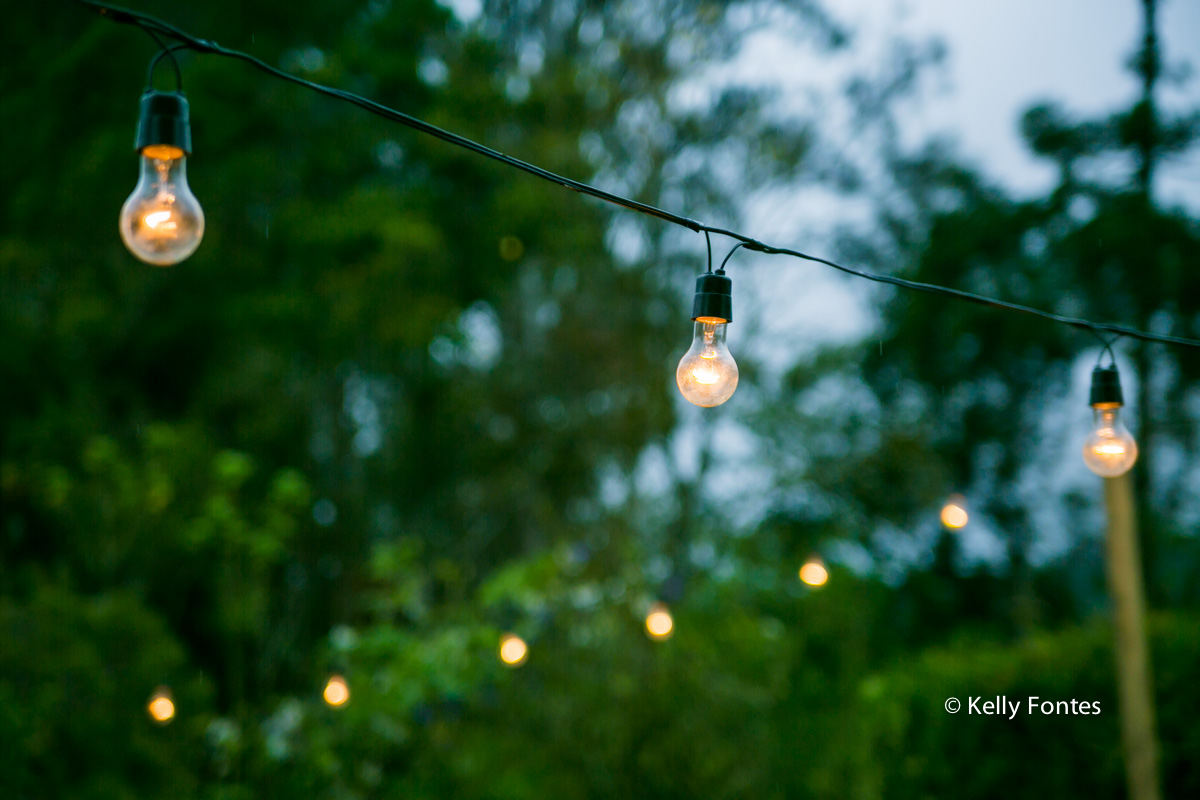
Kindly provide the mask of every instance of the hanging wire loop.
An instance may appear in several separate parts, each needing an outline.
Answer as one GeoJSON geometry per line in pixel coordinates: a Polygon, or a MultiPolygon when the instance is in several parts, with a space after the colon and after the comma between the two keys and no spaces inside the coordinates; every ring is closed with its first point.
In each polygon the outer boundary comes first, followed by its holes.
{"type": "Polygon", "coordinates": [[[152,58],[147,69],[146,80],[146,91],[154,89],[154,71],[164,56],[169,57],[176,80],[176,92],[183,93],[182,73],[180,65],[175,56],[174,51],[188,48],[184,43],[174,43],[164,47],[152,58]]]}
{"type": "Polygon", "coordinates": [[[743,247],[750,249],[750,243],[746,242],[737,242],[724,258],[718,270],[718,274],[724,274],[726,265],[737,250],[743,247]]]}

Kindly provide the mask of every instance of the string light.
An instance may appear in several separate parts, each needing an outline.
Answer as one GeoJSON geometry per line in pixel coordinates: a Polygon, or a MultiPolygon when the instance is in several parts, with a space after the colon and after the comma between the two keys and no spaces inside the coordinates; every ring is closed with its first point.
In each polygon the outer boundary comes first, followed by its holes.
{"type": "Polygon", "coordinates": [[[961,529],[967,525],[969,518],[965,498],[959,494],[954,494],[949,497],[942,509],[940,516],[942,524],[949,529],[961,529]]]}
{"type": "MultiPolygon", "coordinates": [[[[204,214],[186,182],[185,162],[192,149],[187,104],[182,92],[181,74],[172,50],[181,48],[240,60],[274,77],[354,105],[369,112],[571,190],[699,232],[722,235],[738,241],[735,246],[767,254],[785,255],[828,266],[847,274],[875,282],[1033,316],[1086,331],[1100,338],[1124,336],[1144,341],[1199,347],[1199,340],[1146,332],[1119,325],[1065,316],[956,289],[853,269],[794,249],[771,246],[736,231],[715,227],[567,178],[361,96],[293,76],[253,56],[192,35],[155,17],[93,0],[77,0],[109,20],[137,27],[149,35],[163,48],[150,64],[147,86],[151,87],[154,67],[164,55],[169,57],[176,71],[177,92],[165,93],[148,88],[143,97],[136,144],[142,162],[139,183],[122,208],[120,230],[127,247],[140,259],[159,266],[179,263],[198,248],[204,229],[204,214]],[[174,40],[170,46],[163,45],[163,38],[174,40]]],[[[697,406],[712,407],[726,402],[737,387],[738,369],[725,344],[725,330],[731,319],[731,283],[722,269],[712,273],[709,240],[709,272],[699,277],[693,305],[694,341],[677,368],[676,379],[682,395],[697,406]]],[[[1095,473],[1109,478],[1128,472],[1137,458],[1137,444],[1119,419],[1120,393],[1115,366],[1109,367],[1118,399],[1096,402],[1097,376],[1093,376],[1093,406],[1096,411],[1096,426],[1084,447],[1084,460],[1095,473]]]]}
{"type": "Polygon", "coordinates": [[[147,706],[147,710],[152,719],[160,725],[166,725],[175,717],[176,709],[169,688],[164,686],[156,689],[147,706]]]}
{"type": "Polygon", "coordinates": [[[499,649],[499,655],[502,662],[511,667],[518,667],[524,664],[528,656],[528,646],[521,638],[513,634],[506,634],[502,637],[499,649]]]}
{"type": "Polygon", "coordinates": [[[820,558],[813,556],[799,569],[799,578],[806,584],[813,587],[819,587],[823,586],[827,583],[829,575],[827,570],[823,562],[820,558]]]}
{"type": "Polygon", "coordinates": [[[696,406],[713,407],[727,402],[736,389],[739,375],[737,365],[726,345],[726,329],[732,318],[731,279],[725,275],[725,266],[735,251],[744,245],[740,243],[732,248],[716,272],[712,271],[711,241],[706,232],[709,258],[708,271],[697,278],[692,310],[694,329],[692,345],[679,362],[676,373],[677,384],[684,398],[696,406]]]}
{"type": "Polygon", "coordinates": [[[726,328],[732,317],[731,300],[731,281],[722,270],[698,276],[692,314],[694,332],[691,346],[681,359],[677,368],[676,381],[682,395],[692,404],[703,407],[712,407],[725,403],[736,390],[739,375],[737,365],[726,345],[726,328]]]}
{"type": "Polygon", "coordinates": [[[224,47],[211,40],[197,37],[150,15],[113,6],[98,0],[77,0],[80,4],[96,10],[103,18],[142,29],[161,45],[163,36],[176,42],[163,52],[169,55],[172,48],[184,47],[196,52],[217,55],[241,61],[277,78],[354,105],[376,115],[525,172],[562,187],[699,232],[717,234],[737,240],[739,246],[762,253],[785,255],[825,265],[854,276],[911,290],[939,295],[999,309],[1032,315],[1100,335],[1125,336],[1145,341],[1200,347],[1200,340],[1150,333],[1119,325],[1068,317],[951,288],[853,269],[797,250],[772,246],[735,231],[707,225],[552,172],[536,165],[512,157],[460,135],[443,129],[354,93],[312,82],[287,73],[247,53],[224,47]]]}
{"type": "Polygon", "coordinates": [[[152,60],[147,74],[147,88],[141,99],[135,147],[140,159],[139,181],[121,208],[119,223],[120,234],[129,251],[142,261],[159,266],[174,265],[189,257],[199,246],[204,230],[204,214],[187,181],[186,161],[191,152],[191,135],[188,104],[182,92],[182,81],[178,65],[169,49],[164,49],[152,60]],[[177,91],[172,94],[151,89],[154,69],[163,55],[169,56],[176,70],[177,91]]]}
{"type": "Polygon", "coordinates": [[[673,635],[674,629],[673,619],[666,606],[660,603],[656,603],[652,606],[645,619],[645,629],[648,636],[655,640],[661,641],[669,638],[673,635]]]}
{"type": "Polygon", "coordinates": [[[1123,395],[1118,371],[1114,361],[1108,368],[1097,365],[1093,370],[1089,402],[1093,408],[1094,428],[1083,444],[1083,460],[1090,470],[1099,476],[1108,478],[1117,477],[1129,471],[1137,460],[1138,448],[1135,440],[1120,418],[1120,410],[1123,405],[1123,395]]]}
{"type": "Polygon", "coordinates": [[[328,680],[323,692],[323,698],[326,704],[332,707],[337,708],[345,706],[348,702],[350,698],[350,691],[347,683],[341,675],[333,674],[328,680]]]}

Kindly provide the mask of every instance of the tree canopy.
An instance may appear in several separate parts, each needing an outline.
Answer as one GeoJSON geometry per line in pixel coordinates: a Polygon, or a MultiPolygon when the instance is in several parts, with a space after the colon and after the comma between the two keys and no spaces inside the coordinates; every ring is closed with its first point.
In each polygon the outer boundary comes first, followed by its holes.
{"type": "MultiPolygon", "coordinates": [[[[671,381],[687,339],[690,284],[704,262],[701,239],[584,199],[225,60],[179,53],[196,138],[188,178],[208,217],[201,249],[170,270],[135,263],[118,238],[115,217],[136,176],[130,141],[150,40],[69,5],[51,14],[29,5],[10,8],[0,32],[0,126],[0,240],[0,793],[16,798],[463,797],[991,797],[999,781],[1039,795],[1120,797],[1116,718],[1025,717],[1016,729],[946,716],[941,703],[956,692],[1089,698],[1115,709],[1094,524],[1099,514],[1075,450],[1076,416],[1043,412],[1070,403],[1092,343],[1052,328],[919,296],[884,296],[879,336],[860,347],[824,348],[777,379],[746,337],[738,396],[697,423],[671,381]],[[753,520],[730,513],[713,476],[723,434],[757,447],[770,484],[753,520]],[[957,489],[1005,552],[999,563],[980,563],[935,522],[942,498],[957,489]],[[834,576],[819,590],[799,582],[796,569],[821,553],[834,576]],[[654,602],[671,609],[673,636],[655,641],[642,627],[654,602]],[[158,686],[169,686],[177,716],[157,726],[145,706],[158,686]],[[506,632],[528,643],[528,661],[512,670],[496,657],[506,632]],[[320,692],[330,674],[345,676],[350,702],[329,708],[320,692]],[[1039,532],[1051,527],[1070,540],[1053,558],[1038,557],[1039,532]],[[1031,753],[1031,738],[1059,744],[1031,753]]],[[[819,112],[783,113],[772,89],[739,78],[696,82],[703,71],[731,62],[754,33],[772,29],[825,60],[854,49],[854,33],[818,2],[486,1],[474,15],[427,0],[279,5],[217,1],[146,7],[185,28],[313,80],[360,92],[517,156],[692,217],[738,218],[744,187],[786,189],[800,179],[866,198],[871,189],[819,112]]],[[[1149,173],[1117,186],[1089,178],[1088,162],[1115,151],[1157,159],[1185,149],[1197,126],[1144,105],[1096,122],[1044,105],[1024,117],[1029,147],[1060,165],[1061,183],[1048,197],[1016,200],[939,149],[904,153],[893,136],[893,104],[934,56],[904,42],[895,74],[852,79],[844,91],[884,144],[881,159],[906,211],[881,216],[871,237],[846,237],[844,252],[897,264],[902,275],[1147,328],[1198,331],[1198,221],[1154,202],[1149,173]]],[[[1148,465],[1141,489],[1156,617],[1152,633],[1163,727],[1165,784],[1174,797],[1200,791],[1187,767],[1200,729],[1182,713],[1196,656],[1195,403],[1200,364],[1189,352],[1135,347],[1136,413],[1148,465]]]]}

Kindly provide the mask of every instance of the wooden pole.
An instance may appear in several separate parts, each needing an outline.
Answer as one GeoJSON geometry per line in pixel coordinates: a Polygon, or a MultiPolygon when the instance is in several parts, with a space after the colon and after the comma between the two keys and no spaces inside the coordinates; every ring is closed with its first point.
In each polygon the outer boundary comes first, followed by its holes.
{"type": "Polygon", "coordinates": [[[1145,605],[1142,573],[1138,545],[1132,483],[1128,474],[1104,480],[1107,517],[1107,575],[1115,626],[1114,649],[1117,672],[1119,712],[1130,800],[1161,800],[1158,778],[1158,759],[1153,698],[1150,680],[1150,663],[1144,623],[1145,605]]]}

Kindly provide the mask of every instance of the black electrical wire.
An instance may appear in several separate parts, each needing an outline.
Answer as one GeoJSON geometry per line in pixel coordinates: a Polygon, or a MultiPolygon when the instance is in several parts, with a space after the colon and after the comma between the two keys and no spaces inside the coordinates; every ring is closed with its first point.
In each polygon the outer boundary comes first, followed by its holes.
{"type": "Polygon", "coordinates": [[[874,281],[926,293],[955,298],[985,306],[1028,314],[1090,332],[1107,345],[1108,341],[1100,334],[1108,333],[1118,337],[1127,337],[1145,341],[1194,347],[1200,347],[1200,340],[1150,333],[1115,324],[1093,322],[1085,319],[1069,317],[956,289],[861,271],[797,251],[784,248],[777,248],[752,240],[743,243],[746,249],[772,254],[782,254],[826,265],[848,274],[874,281]]]}
{"type": "Polygon", "coordinates": [[[724,274],[725,267],[736,251],[740,248],[745,247],[749,249],[753,249],[749,242],[739,241],[726,255],[721,264],[718,270],[718,274],[724,274]]]}
{"type": "Polygon", "coordinates": [[[168,57],[171,62],[176,81],[176,92],[183,92],[182,73],[179,63],[174,54],[175,50],[186,49],[187,45],[180,43],[174,43],[168,46],[162,43],[158,36],[152,34],[154,39],[159,43],[162,48],[151,61],[147,69],[146,86],[147,90],[153,89],[154,83],[153,77],[156,67],[164,56],[168,57]]]}
{"type": "MultiPolygon", "coordinates": [[[[699,232],[719,234],[739,241],[725,260],[739,247],[763,253],[785,255],[825,265],[850,275],[915,291],[957,299],[993,308],[1019,312],[1084,330],[1096,336],[1107,348],[1111,343],[1103,334],[1160,343],[1200,348],[1200,340],[1149,333],[1124,326],[1069,317],[956,289],[857,270],[795,250],[771,246],[736,231],[710,226],[557,174],[353,93],[309,81],[280,70],[246,53],[224,47],[213,41],[199,38],[155,17],[95,0],[76,0],[112,21],[140,28],[152,37],[173,61],[176,45],[165,46],[160,37],[171,38],[188,49],[228,57],[245,62],[270,75],[352,104],[375,114],[574,191],[699,232]]],[[[709,270],[711,266],[711,243],[709,239],[709,270]]],[[[177,61],[174,65],[179,76],[177,61]]]]}
{"type": "Polygon", "coordinates": [[[249,54],[224,47],[213,41],[198,38],[154,17],[94,0],[76,0],[84,5],[91,7],[112,21],[141,28],[158,41],[159,36],[171,37],[198,52],[220,55],[245,62],[277,78],[300,85],[317,92],[351,103],[375,114],[489,158],[496,160],[572,190],[683,226],[698,232],[704,228],[700,223],[646,204],[610,193],[507,155],[491,148],[356,94],[308,81],[278,69],[249,54]]]}

